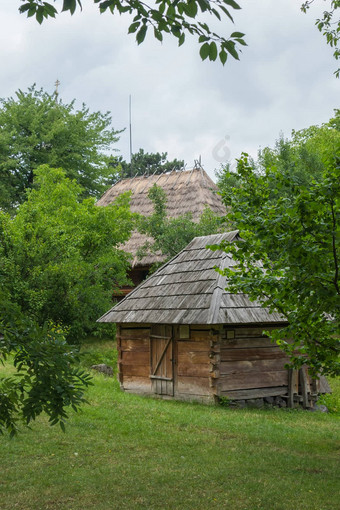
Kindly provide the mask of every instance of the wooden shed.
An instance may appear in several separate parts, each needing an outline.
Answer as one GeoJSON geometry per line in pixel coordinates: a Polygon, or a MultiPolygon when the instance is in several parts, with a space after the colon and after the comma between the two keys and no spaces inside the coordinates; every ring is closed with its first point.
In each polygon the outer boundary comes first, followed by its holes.
{"type": "MultiPolygon", "coordinates": [[[[147,176],[137,176],[119,181],[109,189],[105,193],[97,202],[97,206],[105,206],[111,203],[122,193],[131,191],[131,211],[148,217],[153,211],[153,205],[148,196],[149,189],[155,184],[165,191],[167,198],[167,215],[171,218],[176,218],[187,213],[192,214],[193,221],[198,222],[205,208],[209,208],[218,216],[226,215],[226,209],[221,199],[216,185],[202,168],[194,168],[190,170],[175,171],[147,176]]],[[[129,276],[135,286],[145,279],[152,264],[164,261],[162,254],[149,254],[141,259],[137,256],[138,249],[142,247],[149,238],[135,230],[129,240],[124,246],[124,250],[132,255],[131,269],[129,276]]],[[[130,286],[123,289],[121,294],[125,295],[132,290],[130,286]]]]}
{"type": "Polygon", "coordinates": [[[239,239],[238,231],[195,238],[186,248],[152,275],[103,316],[98,321],[117,323],[118,375],[122,389],[129,392],[180,399],[213,402],[224,396],[232,400],[262,399],[266,397],[281,397],[282,401],[292,406],[302,400],[305,407],[311,407],[320,389],[317,381],[311,381],[305,368],[299,373],[285,369],[287,361],[285,353],[265,336],[262,331],[284,326],[285,320],[277,313],[271,313],[256,302],[252,302],[243,294],[232,294],[225,290],[227,282],[215,269],[229,267],[233,264],[232,258],[224,251],[211,251],[205,247],[210,244],[218,244],[222,241],[233,242],[239,239]]]}

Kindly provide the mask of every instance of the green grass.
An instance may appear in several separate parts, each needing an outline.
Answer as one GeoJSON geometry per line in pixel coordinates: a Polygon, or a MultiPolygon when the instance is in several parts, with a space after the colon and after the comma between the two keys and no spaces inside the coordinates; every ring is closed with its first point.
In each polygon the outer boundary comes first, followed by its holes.
{"type": "Polygon", "coordinates": [[[239,410],[139,397],[121,392],[115,379],[95,374],[94,385],[88,392],[89,405],[84,406],[80,413],[71,413],[65,434],[58,428],[49,426],[45,418],[39,418],[31,430],[23,429],[19,436],[11,440],[7,437],[0,438],[0,510],[88,510],[140,509],[155,510],[204,510],[209,509],[248,510],[258,509],[273,510],[325,510],[338,508],[340,439],[338,414],[313,413],[305,411],[269,410],[239,410]]]}

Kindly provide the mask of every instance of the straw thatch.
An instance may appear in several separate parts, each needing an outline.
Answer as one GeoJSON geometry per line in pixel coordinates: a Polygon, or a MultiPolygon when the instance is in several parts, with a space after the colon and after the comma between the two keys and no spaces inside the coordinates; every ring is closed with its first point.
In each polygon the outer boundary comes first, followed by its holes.
{"type": "MultiPolygon", "coordinates": [[[[186,213],[191,213],[194,221],[198,222],[205,207],[209,207],[215,214],[222,216],[226,214],[226,210],[219,195],[217,194],[218,188],[203,169],[194,169],[189,171],[170,172],[158,175],[142,176],[121,180],[109,189],[97,202],[97,206],[105,206],[111,203],[121,194],[128,191],[132,191],[131,202],[131,211],[147,216],[151,215],[153,211],[153,205],[148,196],[149,189],[155,184],[163,188],[167,197],[167,209],[168,217],[175,218],[186,213]]],[[[137,260],[137,251],[149,238],[135,231],[131,238],[124,246],[124,250],[133,255],[132,267],[141,266],[147,266],[165,259],[160,255],[149,255],[141,260],[137,260]]]]}
{"type": "Polygon", "coordinates": [[[238,231],[195,238],[190,244],[175,257],[153,274],[99,320],[100,322],[170,324],[218,324],[233,325],[256,324],[272,324],[283,323],[284,319],[277,313],[271,313],[257,302],[251,302],[245,294],[230,294],[225,289],[227,283],[225,277],[216,272],[215,267],[222,269],[233,266],[233,259],[224,251],[212,251],[205,247],[210,244],[218,244],[224,241],[231,242],[240,239],[238,231]]]}

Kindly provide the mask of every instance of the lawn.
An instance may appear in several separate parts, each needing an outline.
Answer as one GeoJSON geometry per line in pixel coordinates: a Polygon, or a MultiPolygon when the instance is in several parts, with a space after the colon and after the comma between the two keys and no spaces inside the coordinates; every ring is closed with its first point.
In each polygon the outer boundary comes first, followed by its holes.
{"type": "Polygon", "coordinates": [[[50,427],[44,417],[38,419],[31,429],[23,429],[19,436],[11,440],[5,436],[1,438],[0,463],[0,510],[84,510],[145,509],[152,510],[181,509],[186,510],[227,509],[234,510],[273,509],[322,510],[339,508],[339,463],[340,445],[339,414],[290,410],[240,410],[139,397],[121,392],[115,379],[95,374],[94,383],[88,393],[89,403],[78,413],[71,413],[65,434],[58,427],[50,427]]]}

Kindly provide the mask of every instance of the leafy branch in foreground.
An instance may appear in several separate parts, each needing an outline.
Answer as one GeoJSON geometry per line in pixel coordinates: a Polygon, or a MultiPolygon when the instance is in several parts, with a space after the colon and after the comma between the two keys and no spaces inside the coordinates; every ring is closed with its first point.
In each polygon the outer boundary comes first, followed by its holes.
{"type": "MultiPolygon", "coordinates": [[[[203,60],[208,59],[214,62],[218,57],[224,66],[229,55],[238,60],[241,46],[246,46],[243,33],[235,31],[228,38],[212,31],[204,20],[207,13],[222,22],[226,16],[233,23],[232,9],[237,11],[241,8],[235,0],[191,0],[185,1],[155,0],[155,5],[151,6],[139,0],[93,0],[98,6],[101,13],[108,11],[119,14],[128,13],[134,16],[127,33],[135,33],[137,43],[141,44],[144,40],[149,29],[153,32],[154,37],[162,43],[164,34],[169,34],[177,38],[179,47],[184,43],[187,34],[196,36],[200,45],[200,55],[203,60]]],[[[40,24],[47,18],[56,16],[58,12],[53,4],[40,0],[21,0],[22,4],[19,9],[21,13],[27,13],[28,18],[34,16],[40,24]]],[[[81,0],[63,0],[62,11],[68,11],[72,16],[77,8],[82,8],[81,0]]]]}
{"type": "Polygon", "coordinates": [[[5,293],[1,291],[0,320],[0,361],[3,362],[9,355],[14,357],[13,362],[16,371],[14,375],[7,377],[0,377],[0,435],[6,430],[13,436],[17,433],[19,421],[28,424],[36,419],[43,412],[47,414],[51,425],[59,424],[65,431],[65,422],[68,417],[67,408],[71,407],[76,412],[85,401],[84,391],[91,383],[91,376],[77,367],[78,353],[67,344],[63,330],[59,327],[47,322],[41,327],[33,321],[23,317],[18,307],[11,303],[5,293]]]}
{"type": "MultiPolygon", "coordinates": [[[[310,130],[310,137],[305,130],[303,141],[298,143],[300,151],[305,152],[305,164],[309,163],[318,156],[319,164],[314,161],[314,173],[306,179],[307,171],[311,166],[305,168],[305,173],[294,165],[293,156],[289,156],[284,162],[278,158],[261,172],[249,163],[247,155],[243,154],[238,163],[237,172],[239,187],[222,189],[225,202],[230,208],[227,218],[240,230],[243,242],[223,247],[226,251],[231,252],[236,262],[236,267],[224,273],[228,276],[228,287],[233,292],[244,292],[271,310],[280,312],[288,321],[289,326],[271,335],[288,354],[293,364],[298,367],[306,362],[314,372],[335,375],[340,373],[339,355],[340,319],[340,132],[329,126],[310,130]]],[[[295,141],[300,138],[295,133],[295,141]]],[[[296,149],[292,141],[292,149],[296,149]]]]}
{"type": "MultiPolygon", "coordinates": [[[[340,6],[340,0],[331,0],[329,10],[325,10],[323,13],[323,17],[316,20],[315,24],[320,32],[325,36],[327,42],[334,50],[333,55],[336,60],[340,60],[340,50],[339,46],[340,40],[340,18],[336,18],[337,13],[335,12],[340,6]]],[[[315,0],[307,0],[301,5],[301,10],[306,13],[315,0]]],[[[340,67],[334,73],[338,79],[340,75],[340,67]]]]}

